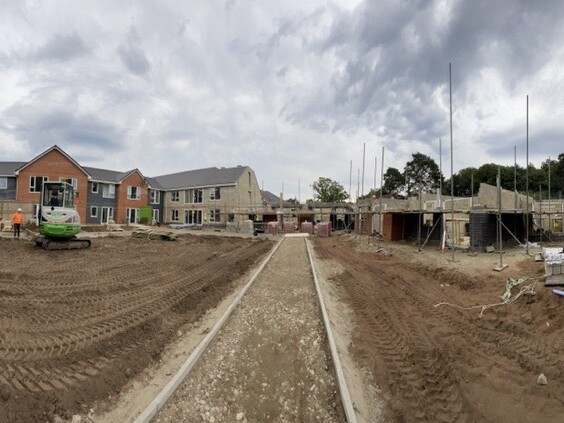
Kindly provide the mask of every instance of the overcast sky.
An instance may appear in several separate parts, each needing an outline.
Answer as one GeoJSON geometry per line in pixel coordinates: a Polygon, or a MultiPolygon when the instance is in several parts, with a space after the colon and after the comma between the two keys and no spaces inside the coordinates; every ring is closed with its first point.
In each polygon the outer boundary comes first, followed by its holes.
{"type": "Polygon", "coordinates": [[[549,156],[555,158],[564,148],[564,2],[519,0],[401,1],[384,0],[364,1],[288,0],[282,1],[200,1],[0,0],[0,161],[27,161],[56,143],[83,165],[123,171],[138,167],[146,177],[205,167],[251,165],[264,188],[278,195],[284,186],[285,197],[311,198],[311,183],[322,175],[338,181],[349,191],[350,163],[352,159],[352,195],[356,196],[358,171],[362,169],[363,143],[366,147],[364,194],[374,185],[374,162],[377,155],[379,180],[382,147],[385,147],[385,168],[392,166],[402,170],[413,153],[422,152],[439,161],[439,138],[443,146],[443,174],[450,176],[448,65],[452,62],[454,171],[491,162],[513,165],[515,145],[519,164],[525,166],[526,124],[526,98],[529,94],[530,160],[537,166],[549,156]]]}

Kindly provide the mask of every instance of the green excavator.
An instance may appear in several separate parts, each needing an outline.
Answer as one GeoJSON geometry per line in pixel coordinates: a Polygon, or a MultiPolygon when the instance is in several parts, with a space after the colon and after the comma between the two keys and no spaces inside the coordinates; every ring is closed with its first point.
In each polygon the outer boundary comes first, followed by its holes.
{"type": "Polygon", "coordinates": [[[47,250],[78,249],[88,248],[92,245],[90,239],[80,239],[75,236],[81,231],[80,217],[74,206],[74,190],[72,185],[64,181],[56,182],[45,181],[42,186],[40,206],[38,212],[38,219],[40,235],[35,238],[36,245],[47,250]]]}

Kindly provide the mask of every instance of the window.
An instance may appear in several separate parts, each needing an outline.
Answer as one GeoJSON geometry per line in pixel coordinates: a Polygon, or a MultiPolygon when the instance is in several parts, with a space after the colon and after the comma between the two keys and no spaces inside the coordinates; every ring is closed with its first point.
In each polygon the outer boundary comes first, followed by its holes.
{"type": "Polygon", "coordinates": [[[128,208],[126,209],[127,217],[127,222],[130,223],[138,223],[139,217],[139,209],[137,208],[128,208]]]}
{"type": "Polygon", "coordinates": [[[194,204],[195,203],[203,203],[203,189],[191,189],[185,191],[185,202],[188,203],[194,204]]]}
{"type": "Polygon", "coordinates": [[[45,176],[30,176],[30,186],[29,191],[38,193],[41,192],[42,188],[43,182],[48,180],[49,179],[45,176]]]}
{"type": "Polygon", "coordinates": [[[103,194],[102,194],[104,198],[115,198],[115,185],[113,184],[104,184],[103,187],[103,194]]]}
{"type": "Polygon", "coordinates": [[[171,210],[171,221],[176,222],[179,220],[179,215],[178,210],[171,210]]]}
{"type": "Polygon", "coordinates": [[[98,182],[92,182],[91,188],[91,192],[94,193],[98,193],[99,191],[99,186],[98,182]]]}
{"type": "Polygon", "coordinates": [[[149,195],[151,204],[159,204],[160,202],[160,191],[152,190],[150,190],[149,195]]]}
{"type": "Polygon", "coordinates": [[[209,189],[209,199],[213,201],[215,200],[219,200],[220,198],[220,188],[218,187],[214,187],[209,189]]]}
{"type": "Polygon", "coordinates": [[[0,177],[0,189],[7,189],[7,177],[0,177]]]}
{"type": "Polygon", "coordinates": [[[127,197],[128,199],[139,200],[141,197],[141,187],[133,186],[127,186],[127,197]]]}
{"type": "Polygon", "coordinates": [[[171,202],[179,202],[179,191],[172,191],[171,194],[171,202]]]}
{"type": "Polygon", "coordinates": [[[91,217],[95,217],[94,218],[98,217],[98,207],[96,206],[91,206],[91,214],[90,212],[91,217]]]}
{"type": "Polygon", "coordinates": [[[159,209],[153,209],[152,212],[152,219],[153,223],[159,223],[160,221],[160,216],[159,209]]]}
{"type": "Polygon", "coordinates": [[[77,178],[61,177],[59,177],[59,181],[67,182],[68,183],[72,186],[75,191],[77,190],[78,184],[77,178]]]}
{"type": "Polygon", "coordinates": [[[102,223],[109,223],[109,221],[114,219],[114,211],[113,207],[102,207],[101,210],[102,215],[101,218],[102,223]]]}
{"type": "Polygon", "coordinates": [[[220,210],[218,209],[214,209],[210,210],[210,220],[209,218],[210,223],[214,223],[213,222],[217,223],[221,222],[220,214],[220,210]]]}
{"type": "Polygon", "coordinates": [[[202,210],[185,210],[185,222],[186,224],[190,224],[201,225],[202,223],[202,214],[203,216],[202,210]]]}

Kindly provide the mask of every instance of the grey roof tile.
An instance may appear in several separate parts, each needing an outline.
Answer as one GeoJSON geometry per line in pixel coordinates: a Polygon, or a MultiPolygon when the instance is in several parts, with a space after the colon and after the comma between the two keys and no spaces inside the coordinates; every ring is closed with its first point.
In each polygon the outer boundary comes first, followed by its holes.
{"type": "Polygon", "coordinates": [[[28,162],[0,162],[0,176],[15,176],[15,171],[27,163],[28,162]]]}
{"type": "Polygon", "coordinates": [[[178,189],[183,189],[208,186],[227,185],[236,183],[241,176],[248,168],[244,165],[230,168],[221,168],[213,167],[209,168],[186,171],[172,174],[157,176],[149,179],[156,180],[164,190],[178,189]]]}

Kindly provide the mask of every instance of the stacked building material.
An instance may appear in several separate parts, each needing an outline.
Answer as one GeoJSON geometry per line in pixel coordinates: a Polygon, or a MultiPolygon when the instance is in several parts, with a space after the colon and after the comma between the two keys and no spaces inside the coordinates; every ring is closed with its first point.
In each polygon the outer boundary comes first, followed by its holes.
{"type": "Polygon", "coordinates": [[[552,285],[564,285],[564,248],[560,247],[558,248],[543,248],[543,254],[545,265],[545,285],[549,286],[552,285]]]}
{"type": "Polygon", "coordinates": [[[327,237],[331,236],[331,223],[329,222],[321,222],[317,224],[317,236],[323,237],[327,237]]]}
{"type": "Polygon", "coordinates": [[[301,225],[301,232],[304,233],[313,234],[313,223],[309,222],[302,222],[301,225]]]}
{"type": "Polygon", "coordinates": [[[278,234],[279,232],[279,227],[277,222],[269,222],[267,223],[266,232],[268,234],[278,234]]]}
{"type": "Polygon", "coordinates": [[[285,233],[293,233],[295,232],[293,223],[291,222],[284,222],[283,226],[284,232],[285,233]]]}

